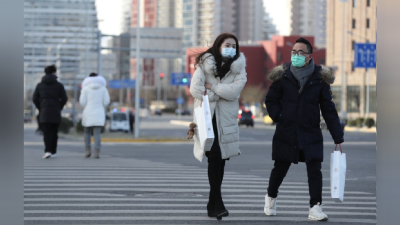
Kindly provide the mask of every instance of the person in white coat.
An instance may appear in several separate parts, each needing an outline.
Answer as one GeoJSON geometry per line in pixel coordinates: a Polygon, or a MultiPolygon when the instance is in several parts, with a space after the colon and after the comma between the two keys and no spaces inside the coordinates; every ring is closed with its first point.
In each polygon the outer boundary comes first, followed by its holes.
{"type": "Polygon", "coordinates": [[[89,77],[85,78],[82,84],[82,88],[80,98],[79,100],[84,109],[82,117],[82,125],[84,128],[84,135],[86,151],[85,157],[91,157],[91,136],[93,132],[95,143],[95,147],[93,157],[98,159],[101,146],[101,142],[100,135],[101,129],[105,124],[105,108],[110,102],[110,97],[107,89],[106,88],[106,80],[101,76],[99,76],[95,73],[91,73],[89,77]]]}
{"type": "Polygon", "coordinates": [[[237,120],[238,116],[239,104],[238,100],[241,92],[247,81],[246,62],[244,54],[239,52],[239,44],[237,39],[233,34],[227,33],[223,33],[216,38],[212,47],[197,56],[195,66],[196,68],[191,81],[190,90],[191,95],[195,98],[194,107],[198,107],[201,103],[205,91],[209,98],[213,127],[215,138],[211,149],[202,149],[199,142],[198,131],[194,130],[194,156],[201,162],[205,155],[208,159],[208,175],[210,187],[209,200],[207,207],[208,216],[219,220],[229,215],[222,200],[221,191],[221,187],[224,174],[225,161],[234,156],[240,155],[239,144],[239,129],[237,120]]]}

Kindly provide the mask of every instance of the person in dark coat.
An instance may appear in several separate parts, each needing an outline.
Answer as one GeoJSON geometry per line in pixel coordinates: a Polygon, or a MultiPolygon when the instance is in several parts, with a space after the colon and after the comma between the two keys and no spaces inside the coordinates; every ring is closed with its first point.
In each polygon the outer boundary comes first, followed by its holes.
{"type": "Polygon", "coordinates": [[[135,116],[133,112],[133,111],[130,110],[129,113],[129,118],[130,132],[133,133],[134,133],[134,125],[133,127],[135,120],[135,116]]]}
{"type": "Polygon", "coordinates": [[[42,80],[36,87],[33,97],[33,101],[36,107],[40,110],[39,119],[40,126],[44,136],[45,152],[43,158],[55,157],[57,152],[58,128],[61,121],[61,111],[65,105],[68,99],[63,85],[57,81],[56,71],[56,67],[53,65],[45,68],[45,74],[42,79],[42,80]]]}
{"type": "Polygon", "coordinates": [[[344,135],[333,99],[330,85],[334,82],[335,77],[332,69],[322,66],[315,65],[312,56],[312,47],[309,41],[303,38],[299,38],[291,51],[291,61],[275,68],[267,75],[268,79],[273,82],[270,87],[265,100],[266,107],[269,114],[273,121],[277,123],[275,132],[272,143],[272,158],[275,162],[270,176],[268,190],[265,200],[266,201],[264,211],[266,215],[271,216],[276,215],[276,200],[278,193],[278,189],[287,173],[291,163],[305,162],[307,166],[310,200],[310,205],[309,220],[328,220],[327,214],[323,213],[320,206],[322,202],[322,181],[321,164],[323,161],[323,138],[320,126],[320,110],[327,125],[335,144],[340,144],[344,142],[344,135]]]}

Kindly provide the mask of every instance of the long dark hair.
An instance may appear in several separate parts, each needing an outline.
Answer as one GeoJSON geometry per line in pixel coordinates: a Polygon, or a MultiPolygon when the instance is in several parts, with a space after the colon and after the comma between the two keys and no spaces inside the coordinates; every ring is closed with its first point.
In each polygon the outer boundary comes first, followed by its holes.
{"type": "Polygon", "coordinates": [[[203,59],[203,56],[207,53],[209,53],[214,57],[216,66],[217,73],[216,77],[218,77],[222,78],[229,72],[231,65],[240,55],[239,48],[239,44],[238,40],[236,36],[230,33],[221,33],[215,40],[213,44],[209,49],[204,52],[200,53],[196,58],[195,62],[195,66],[199,65],[200,64],[204,62],[207,57],[203,59]],[[236,55],[232,58],[228,58],[228,59],[223,57],[220,52],[220,48],[223,42],[228,38],[232,38],[235,40],[236,44],[236,55]],[[222,62],[224,62],[223,66],[222,62]]]}

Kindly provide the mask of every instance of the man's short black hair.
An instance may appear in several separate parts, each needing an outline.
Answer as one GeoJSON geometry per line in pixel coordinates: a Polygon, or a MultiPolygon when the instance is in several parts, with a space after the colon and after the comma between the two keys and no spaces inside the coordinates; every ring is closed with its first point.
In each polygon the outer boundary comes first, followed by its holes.
{"type": "Polygon", "coordinates": [[[45,74],[54,74],[58,71],[57,70],[55,65],[51,65],[46,67],[45,68],[44,70],[45,74]]]}
{"type": "Polygon", "coordinates": [[[94,77],[98,75],[95,73],[90,73],[89,77],[94,77]]]}
{"type": "Polygon", "coordinates": [[[307,45],[308,52],[309,54],[313,53],[313,49],[311,43],[307,40],[304,38],[302,37],[298,39],[297,38],[296,43],[302,43],[306,45],[307,45]]]}

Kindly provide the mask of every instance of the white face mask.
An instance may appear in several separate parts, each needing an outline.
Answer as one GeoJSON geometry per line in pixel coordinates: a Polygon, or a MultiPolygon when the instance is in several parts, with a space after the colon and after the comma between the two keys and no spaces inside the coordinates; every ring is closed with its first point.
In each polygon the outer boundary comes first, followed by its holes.
{"type": "Polygon", "coordinates": [[[222,48],[222,56],[227,58],[228,57],[233,58],[236,54],[236,49],[234,48],[222,48]]]}

